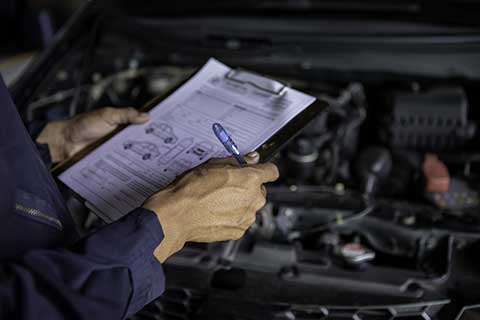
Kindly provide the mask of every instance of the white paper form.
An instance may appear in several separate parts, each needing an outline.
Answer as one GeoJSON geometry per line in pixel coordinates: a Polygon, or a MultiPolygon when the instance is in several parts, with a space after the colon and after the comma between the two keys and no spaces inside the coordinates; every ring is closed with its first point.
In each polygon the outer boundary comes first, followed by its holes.
{"type": "Polygon", "coordinates": [[[250,86],[229,80],[224,76],[232,69],[214,59],[210,59],[202,69],[181,87],[150,111],[151,120],[145,125],[130,125],[60,175],[59,179],[86,200],[90,207],[106,221],[114,221],[141,205],[148,197],[165,187],[180,174],[214,157],[230,156],[213,133],[212,126],[215,122],[222,124],[232,137],[244,155],[260,146],[298,114],[314,102],[315,98],[290,88],[280,97],[267,93],[250,86]]]}

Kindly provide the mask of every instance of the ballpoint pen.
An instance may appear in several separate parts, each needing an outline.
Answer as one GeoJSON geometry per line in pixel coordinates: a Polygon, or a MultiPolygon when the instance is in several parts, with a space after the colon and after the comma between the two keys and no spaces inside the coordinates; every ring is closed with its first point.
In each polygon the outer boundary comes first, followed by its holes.
{"type": "Polygon", "coordinates": [[[229,153],[234,156],[239,165],[242,166],[247,164],[233,140],[221,124],[217,123],[214,123],[212,127],[213,130],[215,134],[218,139],[229,153]]]}

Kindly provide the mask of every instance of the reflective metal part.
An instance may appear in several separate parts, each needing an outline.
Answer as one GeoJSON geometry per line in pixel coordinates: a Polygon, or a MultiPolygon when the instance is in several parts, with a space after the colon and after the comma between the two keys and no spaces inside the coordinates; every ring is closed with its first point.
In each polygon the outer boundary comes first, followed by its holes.
{"type": "Polygon", "coordinates": [[[350,264],[357,265],[370,261],[372,261],[375,257],[375,252],[367,248],[359,243],[348,243],[343,245],[337,249],[337,254],[346,262],[350,264]]]}

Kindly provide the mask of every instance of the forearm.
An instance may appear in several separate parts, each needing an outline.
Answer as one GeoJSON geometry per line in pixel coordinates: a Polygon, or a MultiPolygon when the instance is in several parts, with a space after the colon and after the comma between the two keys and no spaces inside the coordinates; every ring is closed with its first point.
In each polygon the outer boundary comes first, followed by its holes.
{"type": "Polygon", "coordinates": [[[163,237],[162,230],[155,215],[150,212],[139,209],[123,219],[108,226],[81,241],[69,250],[35,250],[24,256],[18,263],[4,264],[0,265],[0,318],[23,319],[36,319],[40,315],[51,320],[62,319],[120,319],[132,314],[161,294],[164,287],[164,277],[161,266],[152,253],[163,237]]]}

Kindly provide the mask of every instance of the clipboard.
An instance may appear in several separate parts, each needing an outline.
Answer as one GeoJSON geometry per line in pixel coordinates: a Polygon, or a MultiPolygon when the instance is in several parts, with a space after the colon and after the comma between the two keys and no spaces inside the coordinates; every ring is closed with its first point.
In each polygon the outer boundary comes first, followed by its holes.
{"type": "MultiPolygon", "coordinates": [[[[260,162],[268,162],[291,140],[301,132],[303,128],[309,124],[316,116],[328,107],[326,102],[317,99],[311,104],[294,117],[285,125],[279,129],[265,142],[256,149],[260,156],[260,162]]],[[[254,90],[256,94],[268,95],[271,97],[280,97],[286,93],[289,89],[289,85],[243,69],[232,69],[225,74],[223,80],[228,83],[232,82],[244,86],[248,86],[252,88],[247,90],[254,90]]],[[[90,153],[129,126],[130,125],[123,125],[110,134],[98,141],[82,150],[73,157],[61,163],[53,168],[51,172],[58,184],[66,188],[71,194],[105,222],[110,222],[114,221],[112,217],[101,210],[95,207],[95,205],[70,188],[60,179],[60,175],[90,153]]],[[[155,107],[198,73],[196,72],[189,77],[177,85],[173,87],[164,94],[153,99],[138,110],[145,111],[149,111],[155,107]]]]}
{"type": "MultiPolygon", "coordinates": [[[[263,163],[271,161],[277,153],[281,150],[323,111],[328,107],[328,103],[323,100],[318,99],[292,119],[265,142],[256,150],[260,155],[260,162],[263,163]]],[[[225,78],[231,81],[251,86],[260,91],[278,96],[282,96],[290,88],[288,84],[283,83],[277,80],[269,78],[249,70],[241,68],[235,68],[226,74],[225,78]]],[[[56,165],[51,171],[57,182],[63,185],[58,176],[91,152],[110,139],[129,125],[121,126],[108,135],[96,142],[80,151],[72,157],[56,165]]],[[[198,70],[196,70],[192,75],[160,96],[154,98],[138,110],[148,112],[192,78],[198,70]]]]}

